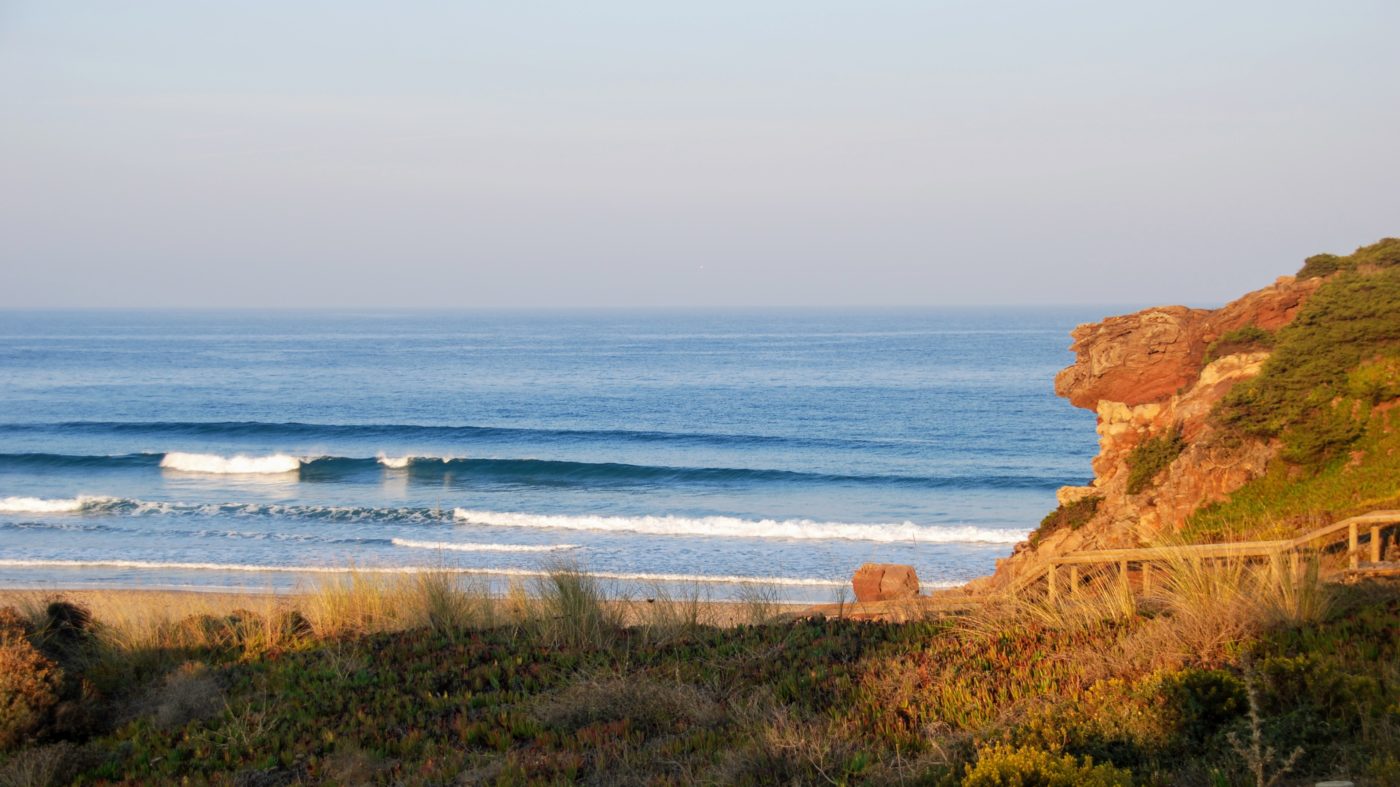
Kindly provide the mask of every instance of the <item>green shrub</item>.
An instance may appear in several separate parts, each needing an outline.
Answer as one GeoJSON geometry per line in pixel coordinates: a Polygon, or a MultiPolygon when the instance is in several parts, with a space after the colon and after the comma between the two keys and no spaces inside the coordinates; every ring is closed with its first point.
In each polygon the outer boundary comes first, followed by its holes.
{"type": "Polygon", "coordinates": [[[1208,363],[1219,358],[1236,353],[1271,348],[1274,343],[1274,335],[1258,326],[1250,324],[1225,333],[1210,344],[1207,348],[1204,360],[1208,363]]]}
{"type": "MultiPolygon", "coordinates": [[[[1304,305],[1293,322],[1277,331],[1274,351],[1258,376],[1233,388],[1221,402],[1215,414],[1222,423],[1257,437],[1274,438],[1295,427],[1305,431],[1327,423],[1306,423],[1312,414],[1348,389],[1349,375],[1361,365],[1400,346],[1400,252],[1400,240],[1389,239],[1345,258],[1346,270],[1323,285],[1304,305]]],[[[1312,438],[1303,435],[1298,442],[1307,444],[1312,438]]]]}
{"type": "Polygon", "coordinates": [[[1400,238],[1385,238],[1367,247],[1360,248],[1350,256],[1354,265],[1358,267],[1384,267],[1400,265],[1400,238]]]}
{"type": "Polygon", "coordinates": [[[1187,669],[1163,676],[1159,689],[1163,705],[1169,709],[1178,732],[1193,742],[1201,742],[1214,735],[1227,724],[1243,716],[1248,709],[1245,685],[1231,673],[1220,670],[1187,669]]]}
{"type": "Polygon", "coordinates": [[[1186,444],[1183,436],[1181,424],[1177,422],[1166,432],[1147,439],[1138,444],[1130,453],[1127,459],[1129,470],[1127,489],[1128,494],[1132,495],[1140,493],[1152,485],[1158,475],[1169,466],[1184,449],[1186,444]]]}
{"type": "Polygon", "coordinates": [[[1333,254],[1324,253],[1311,256],[1305,259],[1304,265],[1297,274],[1297,278],[1302,280],[1327,276],[1344,268],[1343,258],[1333,254]]]}
{"type": "Polygon", "coordinates": [[[1348,376],[1346,386],[1347,394],[1372,406],[1400,397],[1400,356],[1389,356],[1374,359],[1355,368],[1348,376]]]}
{"type": "Polygon", "coordinates": [[[1343,399],[1336,402],[1315,404],[1298,422],[1282,434],[1283,449],[1281,457],[1292,464],[1316,467],[1325,463],[1357,440],[1365,430],[1367,413],[1360,412],[1355,400],[1343,399]]]}
{"type": "Polygon", "coordinates": [[[1103,500],[1101,495],[1090,495],[1070,503],[1060,505],[1042,519],[1037,529],[1030,534],[1029,540],[1033,546],[1044,537],[1062,528],[1078,529],[1087,523],[1094,516],[1103,500]]]}
{"type": "Polygon", "coordinates": [[[1131,772],[1108,764],[1094,765],[1092,758],[1078,759],[1071,755],[1054,753],[1029,747],[1014,748],[1007,745],[994,745],[979,750],[975,764],[968,766],[962,785],[966,787],[1128,787],[1133,784],[1131,772]]]}
{"type": "Polygon", "coordinates": [[[1319,254],[1308,257],[1296,277],[1300,279],[1307,279],[1323,277],[1340,271],[1400,265],[1400,238],[1385,238],[1369,246],[1359,248],[1351,255],[1344,257],[1331,254],[1319,254]]]}

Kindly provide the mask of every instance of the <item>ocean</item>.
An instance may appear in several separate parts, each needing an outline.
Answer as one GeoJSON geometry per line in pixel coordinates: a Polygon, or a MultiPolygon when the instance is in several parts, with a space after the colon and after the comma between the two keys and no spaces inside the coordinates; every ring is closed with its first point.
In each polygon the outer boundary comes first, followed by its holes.
{"type": "Polygon", "coordinates": [[[104,587],[290,590],[347,567],[380,573],[436,568],[476,576],[498,588],[558,566],[583,568],[631,596],[678,585],[731,599],[755,582],[793,601],[839,599],[859,563],[912,563],[926,587],[952,586],[988,572],[1054,505],[1057,486],[1087,482],[1096,445],[1093,416],[1053,396],[1052,376],[1070,361],[1068,331],[1104,311],[1103,307],[884,311],[538,312],[328,311],[258,312],[0,311],[0,586],[48,588],[104,587]]]}

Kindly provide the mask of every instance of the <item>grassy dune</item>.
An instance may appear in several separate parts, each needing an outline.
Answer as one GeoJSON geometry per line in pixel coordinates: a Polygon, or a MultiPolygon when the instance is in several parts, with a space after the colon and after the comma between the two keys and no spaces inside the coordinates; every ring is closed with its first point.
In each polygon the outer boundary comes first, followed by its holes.
{"type": "Polygon", "coordinates": [[[608,784],[1253,784],[1345,774],[1360,783],[1385,784],[1400,778],[1400,637],[1400,590],[1385,585],[1331,586],[1266,567],[1201,565],[1182,560],[1169,567],[1150,598],[1133,598],[1107,579],[1072,600],[985,605],[975,613],[899,624],[785,617],[760,588],[742,604],[711,606],[697,593],[629,602],[609,598],[595,578],[569,569],[497,598],[445,574],[392,578],[348,574],[295,597],[89,594],[63,601],[10,595],[0,623],[0,784],[470,784],[585,783],[608,784]]]}

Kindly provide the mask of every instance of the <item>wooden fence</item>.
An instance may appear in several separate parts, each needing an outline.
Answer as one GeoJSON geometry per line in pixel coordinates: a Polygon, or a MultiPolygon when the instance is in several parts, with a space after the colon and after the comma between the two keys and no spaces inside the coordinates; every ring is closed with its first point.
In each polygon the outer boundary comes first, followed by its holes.
{"type": "Polygon", "coordinates": [[[1361,564],[1361,541],[1366,539],[1369,549],[1369,563],[1380,563],[1387,531],[1392,542],[1395,537],[1395,530],[1400,524],[1400,510],[1374,511],[1341,520],[1293,539],[1179,546],[1153,548],[1093,550],[1076,552],[1051,559],[1047,565],[1017,579],[1006,590],[1013,595],[1021,593],[1043,580],[1047,598],[1057,598],[1062,570],[1068,574],[1068,590],[1076,594],[1081,583],[1081,568],[1096,566],[1116,566],[1122,583],[1129,587],[1130,571],[1136,566],[1143,594],[1150,591],[1153,565],[1171,561],[1232,559],[1247,560],[1265,559],[1279,561],[1287,556],[1296,575],[1303,553],[1314,555],[1345,541],[1349,568],[1358,569],[1361,564]]]}

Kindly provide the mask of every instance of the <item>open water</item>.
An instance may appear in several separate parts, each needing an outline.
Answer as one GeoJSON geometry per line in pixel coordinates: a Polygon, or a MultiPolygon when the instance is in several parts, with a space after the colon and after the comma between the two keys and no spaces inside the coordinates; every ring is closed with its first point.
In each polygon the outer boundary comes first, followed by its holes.
{"type": "Polygon", "coordinates": [[[835,599],[860,562],[913,563],[926,586],[955,584],[988,572],[1053,506],[1057,486],[1087,482],[1095,446],[1093,416],[1053,396],[1052,375],[1070,362],[1068,330],[1105,313],[1103,308],[1021,310],[708,312],[0,312],[0,586],[290,589],[348,565],[367,571],[450,569],[498,584],[566,564],[599,573],[628,593],[696,581],[715,598],[733,597],[748,582],[761,582],[793,600],[835,599]]]}

